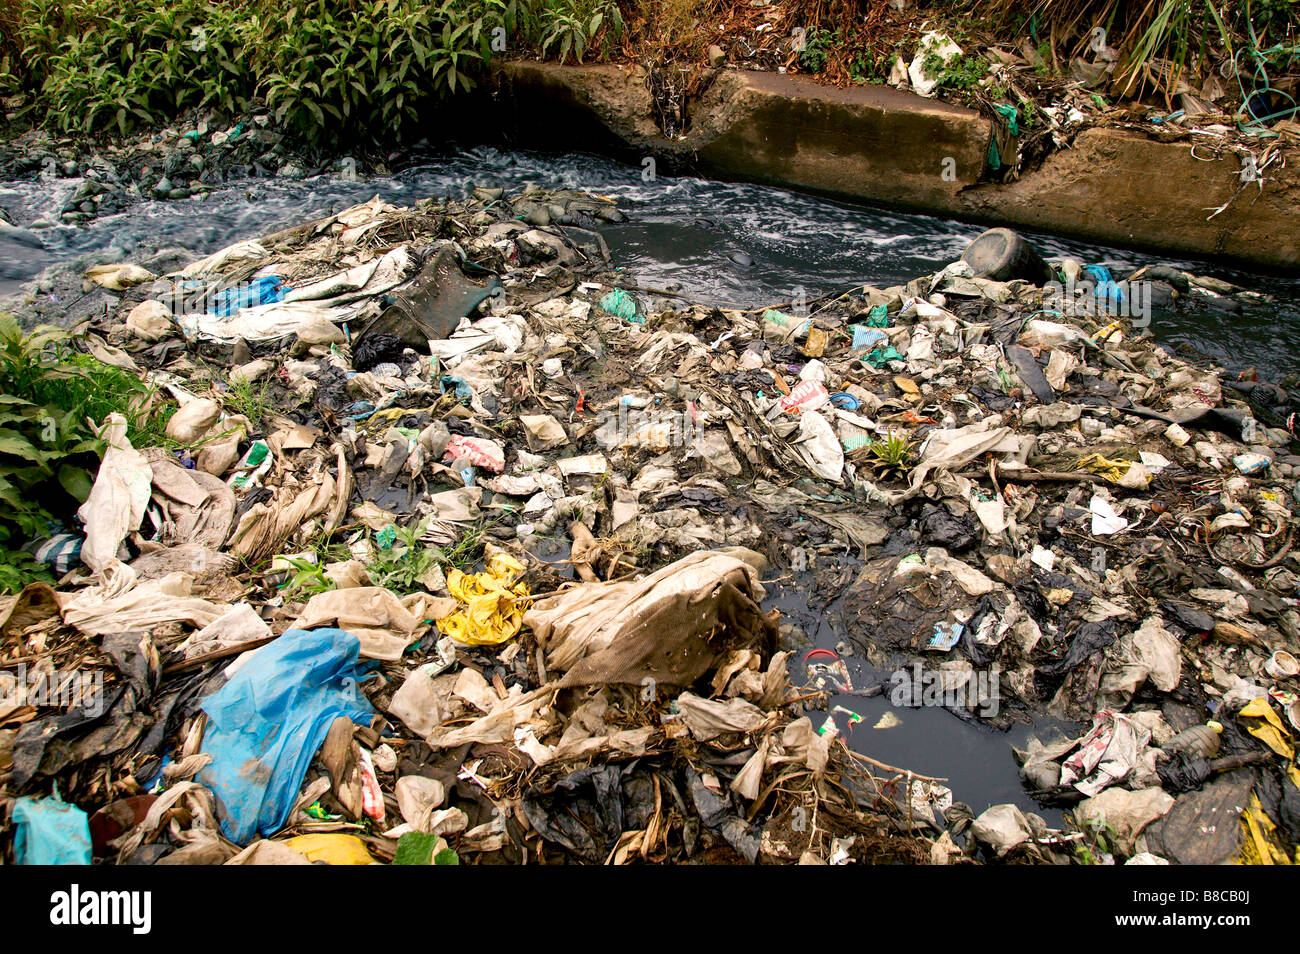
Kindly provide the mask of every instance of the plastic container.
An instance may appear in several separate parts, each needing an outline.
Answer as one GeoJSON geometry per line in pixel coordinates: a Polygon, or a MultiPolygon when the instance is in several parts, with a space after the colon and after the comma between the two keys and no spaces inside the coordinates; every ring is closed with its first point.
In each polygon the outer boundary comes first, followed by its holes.
{"type": "Polygon", "coordinates": [[[1161,747],[1167,753],[1182,752],[1193,758],[1211,758],[1220,750],[1222,726],[1216,722],[1210,722],[1204,725],[1193,726],[1177,734],[1161,747]]]}
{"type": "Polygon", "coordinates": [[[973,240],[963,253],[962,259],[971,265],[976,277],[1006,282],[1015,279],[1022,279],[1037,285],[1042,285],[1055,279],[1055,274],[1033,247],[1012,229],[994,228],[986,231],[973,240]]]}

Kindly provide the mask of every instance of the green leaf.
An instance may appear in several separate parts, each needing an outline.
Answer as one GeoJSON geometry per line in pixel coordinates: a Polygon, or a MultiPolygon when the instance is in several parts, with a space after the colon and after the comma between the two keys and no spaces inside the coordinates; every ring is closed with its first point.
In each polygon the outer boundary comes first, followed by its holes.
{"type": "Polygon", "coordinates": [[[0,431],[0,453],[9,454],[40,463],[46,459],[47,455],[36,447],[29,441],[16,432],[8,430],[0,431]]]}
{"type": "Polygon", "coordinates": [[[84,468],[65,463],[60,466],[58,473],[58,481],[68,493],[80,502],[84,502],[89,496],[93,485],[93,481],[88,471],[84,468]]]}
{"type": "Polygon", "coordinates": [[[435,863],[433,855],[438,844],[441,840],[440,836],[427,833],[413,831],[402,835],[399,839],[394,858],[393,865],[429,865],[435,863]]]}

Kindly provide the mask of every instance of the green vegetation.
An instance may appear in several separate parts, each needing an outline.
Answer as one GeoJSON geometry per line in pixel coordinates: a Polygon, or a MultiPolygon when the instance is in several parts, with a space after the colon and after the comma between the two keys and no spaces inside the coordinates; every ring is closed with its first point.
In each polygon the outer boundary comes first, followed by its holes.
{"type": "Polygon", "coordinates": [[[126,133],[137,126],[163,122],[191,107],[210,108],[232,117],[261,97],[279,122],[308,140],[323,143],[345,135],[394,136],[418,120],[423,105],[472,88],[492,55],[533,50],[579,60],[594,47],[604,52],[623,29],[623,19],[615,0],[361,0],[324,0],[286,4],[260,0],[233,5],[197,0],[77,0],[0,0],[0,23],[6,36],[0,43],[0,93],[31,92],[37,117],[61,131],[126,133]]]}
{"type": "Polygon", "coordinates": [[[931,51],[922,58],[922,68],[928,76],[938,77],[937,90],[968,91],[977,88],[989,72],[989,62],[981,55],[956,54],[946,59],[935,51],[931,51]]]}
{"type": "Polygon", "coordinates": [[[806,37],[804,49],[799,53],[798,60],[800,68],[810,73],[818,73],[824,69],[829,59],[831,49],[840,42],[840,33],[838,29],[833,31],[822,28],[815,28],[806,37]]]}
{"type": "Polygon", "coordinates": [[[1074,56],[1092,60],[1104,45],[1117,58],[1113,91],[1131,95],[1144,87],[1162,91],[1168,99],[1184,80],[1195,85],[1219,69],[1228,58],[1244,73],[1257,73],[1260,68],[1273,72],[1292,69],[1300,55],[1300,5],[1291,0],[1250,0],[1236,4],[1215,3],[1210,0],[1155,0],[1139,4],[1113,0],[965,0],[957,5],[962,13],[981,22],[984,30],[1030,37],[1044,63],[1038,72],[1051,73],[1050,64],[1068,64],[1074,56]]]}
{"type": "Polygon", "coordinates": [[[237,377],[230,380],[222,399],[224,404],[234,413],[246,417],[251,427],[255,430],[259,429],[272,408],[272,403],[269,393],[270,380],[264,377],[258,383],[250,382],[242,378],[237,377]]]}
{"type": "Polygon", "coordinates": [[[46,565],[34,559],[31,553],[24,551],[15,551],[0,547],[0,594],[10,594],[19,592],[26,584],[37,581],[51,584],[55,582],[54,577],[46,565]]]}
{"type": "Polygon", "coordinates": [[[541,31],[540,50],[543,56],[557,51],[561,62],[565,62],[571,53],[579,63],[597,36],[602,39],[601,54],[607,53],[610,40],[625,29],[621,12],[615,0],[570,0],[566,3],[558,0],[550,0],[540,5],[538,16],[541,31]]]}
{"type": "Polygon", "coordinates": [[[895,435],[891,429],[884,440],[872,440],[867,446],[871,458],[870,465],[882,478],[901,478],[906,474],[911,456],[913,444],[905,435],[895,435]]]}
{"type": "Polygon", "coordinates": [[[281,591],[286,599],[306,598],[335,588],[334,582],[325,576],[323,566],[320,562],[298,557],[285,557],[284,560],[291,568],[289,577],[281,591]]]}
{"type": "Polygon", "coordinates": [[[375,534],[373,559],[366,569],[373,584],[385,587],[399,593],[406,593],[427,588],[424,579],[435,568],[451,566],[471,573],[483,552],[483,533],[480,527],[469,527],[455,544],[444,548],[426,545],[419,540],[428,526],[424,521],[408,528],[394,525],[375,534]]]}
{"type": "Polygon", "coordinates": [[[100,423],[111,413],[121,413],[128,422],[127,436],[136,447],[158,442],[172,407],[160,410],[154,390],[126,372],[72,350],[69,333],[49,325],[25,332],[11,315],[0,315],[0,549],[0,588],[11,589],[16,582],[36,575],[29,559],[11,553],[12,547],[49,534],[61,521],[66,520],[89,495],[104,445],[91,429],[91,422],[100,423]]]}
{"type": "Polygon", "coordinates": [[[459,865],[459,859],[455,851],[447,847],[440,836],[411,830],[398,839],[393,865],[459,865]],[[445,845],[441,849],[437,848],[439,844],[445,845]]]}

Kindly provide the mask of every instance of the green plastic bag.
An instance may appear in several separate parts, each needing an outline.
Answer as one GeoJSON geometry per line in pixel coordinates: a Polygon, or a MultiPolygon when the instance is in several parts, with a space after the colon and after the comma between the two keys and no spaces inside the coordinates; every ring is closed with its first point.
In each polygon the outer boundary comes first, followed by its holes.
{"type": "Polygon", "coordinates": [[[904,360],[904,356],[891,345],[875,348],[862,359],[878,370],[884,368],[887,362],[897,360],[904,360]]]}
{"type": "Polygon", "coordinates": [[[639,315],[636,300],[624,290],[616,288],[600,299],[598,306],[609,314],[622,318],[633,323],[642,324],[645,320],[644,316],[639,315]]]}

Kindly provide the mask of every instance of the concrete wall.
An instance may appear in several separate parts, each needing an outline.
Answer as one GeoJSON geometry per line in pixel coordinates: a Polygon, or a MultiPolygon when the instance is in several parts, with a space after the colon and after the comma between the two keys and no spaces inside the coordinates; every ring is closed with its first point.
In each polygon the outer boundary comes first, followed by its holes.
{"type": "MultiPolygon", "coordinates": [[[[1252,183],[1224,213],[1206,221],[1210,211],[1229,199],[1239,186],[1240,160],[1228,149],[1216,161],[1199,161],[1191,155],[1190,141],[1163,143],[1126,130],[1092,129],[1078,134],[1071,149],[1055,152],[1040,168],[1007,185],[979,184],[993,126],[976,112],[884,87],[834,88],[781,74],[723,70],[690,110],[691,127],[685,138],[668,141],[656,127],[642,69],[609,65],[573,67],[519,61],[504,65],[498,75],[496,96],[506,128],[520,145],[600,152],[635,161],[654,154],[671,168],[690,169],[704,175],[769,183],[981,223],[1026,227],[1117,245],[1212,257],[1245,265],[1287,268],[1300,264],[1300,168],[1268,169],[1262,193],[1252,183]]],[[[1214,153],[1199,147],[1202,159],[1214,153]]]]}

